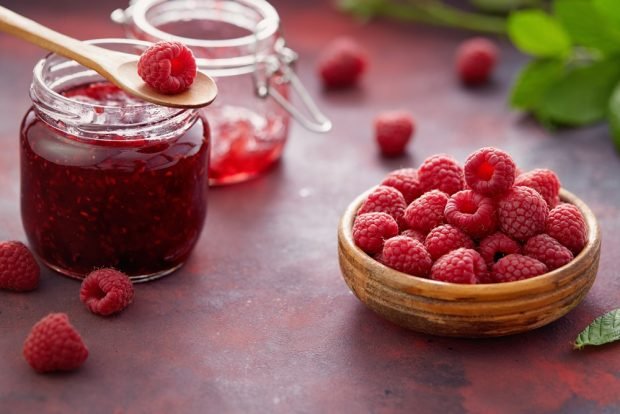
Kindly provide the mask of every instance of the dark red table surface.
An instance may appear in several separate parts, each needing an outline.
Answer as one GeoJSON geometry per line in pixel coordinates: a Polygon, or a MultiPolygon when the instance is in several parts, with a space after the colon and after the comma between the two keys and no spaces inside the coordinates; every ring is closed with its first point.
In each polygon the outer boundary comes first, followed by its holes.
{"type": "MultiPolygon", "coordinates": [[[[510,110],[505,102],[511,80],[524,59],[503,40],[501,61],[493,84],[475,91],[460,88],[452,73],[452,57],[457,44],[471,34],[382,21],[364,25],[334,11],[326,2],[277,0],[288,43],[300,53],[299,75],[334,122],[333,132],[318,136],[294,125],[282,164],[266,175],[249,183],[212,190],[206,228],[192,257],[183,269],[165,279],[136,286],[136,301],[118,317],[103,319],[88,312],[78,299],[79,283],[44,269],[39,290],[28,294],[0,293],[0,413],[62,413],[335,412],[496,413],[620,413],[620,344],[578,352],[570,348],[575,336],[597,315],[620,306],[618,263],[620,259],[620,162],[604,126],[548,133],[528,118],[510,110]],[[417,166],[427,155],[449,151],[462,161],[473,149],[490,144],[509,150],[522,168],[549,167],[557,171],[564,185],[591,205],[602,225],[604,241],[598,278],[583,303],[561,320],[532,332],[505,338],[474,340],[434,337],[407,331],[376,316],[355,298],[341,278],[337,260],[336,227],[340,214],[356,195],[378,182],[387,171],[402,166],[417,166]],[[22,343],[31,326],[48,312],[67,312],[90,348],[90,358],[79,371],[64,375],[37,375],[21,357],[22,343]],[[373,64],[362,86],[355,91],[323,93],[314,72],[315,59],[326,42],[340,34],[354,35],[369,48],[373,64]],[[379,110],[407,107],[418,120],[418,132],[407,156],[389,160],[379,157],[372,139],[371,120],[379,110]]],[[[19,212],[18,126],[29,104],[28,90],[33,65],[44,54],[40,49],[0,34],[0,239],[24,239],[19,212]]],[[[109,11],[127,4],[123,1],[3,1],[4,5],[79,38],[122,36],[122,31],[108,20],[109,11]]]]}

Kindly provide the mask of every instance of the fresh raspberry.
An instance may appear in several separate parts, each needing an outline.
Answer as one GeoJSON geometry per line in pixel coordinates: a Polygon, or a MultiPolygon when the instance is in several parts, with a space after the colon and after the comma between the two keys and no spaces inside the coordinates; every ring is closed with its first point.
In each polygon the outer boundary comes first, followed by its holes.
{"type": "Polygon", "coordinates": [[[486,38],[478,37],[464,41],[457,50],[456,57],[456,67],[457,73],[462,82],[467,85],[478,85],[486,83],[490,77],[496,64],[498,53],[498,49],[493,42],[486,38]]]}
{"type": "Polygon", "coordinates": [[[417,230],[411,229],[407,229],[403,231],[402,231],[400,235],[412,238],[418,241],[423,244],[426,238],[425,234],[417,230]]]}
{"type": "Polygon", "coordinates": [[[403,236],[397,236],[387,240],[384,245],[381,258],[383,264],[401,272],[416,276],[427,277],[432,265],[432,260],[430,255],[426,250],[422,243],[409,237],[403,236]]]}
{"type": "Polygon", "coordinates": [[[479,252],[489,267],[502,258],[510,254],[521,254],[521,248],[520,244],[503,233],[498,232],[486,237],[480,241],[478,249],[479,252]]]}
{"type": "Polygon", "coordinates": [[[500,199],[498,209],[498,216],[501,231],[507,235],[519,241],[524,241],[533,236],[544,231],[545,227],[545,223],[549,210],[546,203],[540,194],[534,190],[528,187],[517,186],[508,192],[504,197],[500,199]]]}
{"type": "Polygon", "coordinates": [[[421,184],[426,191],[437,189],[450,195],[464,188],[463,168],[450,156],[445,154],[438,154],[425,159],[418,170],[418,176],[421,184]]]}
{"type": "Polygon", "coordinates": [[[570,250],[576,256],[583,248],[587,241],[587,227],[584,219],[578,208],[573,205],[564,203],[559,205],[550,211],[545,225],[546,233],[555,239],[570,250]]]}
{"type": "Polygon", "coordinates": [[[68,317],[65,313],[51,313],[35,324],[26,338],[23,349],[23,354],[27,362],[39,373],[58,371],[71,371],[81,366],[88,357],[88,350],[79,334],[70,323],[68,317]]]}
{"type": "Polygon", "coordinates": [[[433,260],[438,260],[443,255],[459,248],[466,248],[470,249],[474,247],[474,243],[469,236],[459,229],[451,225],[447,224],[436,227],[430,231],[425,240],[424,245],[431,256],[433,260]]]}
{"type": "Polygon", "coordinates": [[[559,179],[555,173],[548,169],[534,169],[534,170],[518,175],[515,181],[515,186],[523,186],[531,188],[535,190],[543,197],[550,209],[556,207],[559,202],[559,191],[561,185],[559,179]]]}
{"type": "Polygon", "coordinates": [[[329,89],[338,89],[351,87],[357,84],[367,69],[369,59],[367,53],[358,42],[353,39],[346,37],[342,37],[337,39],[330,43],[319,58],[318,71],[325,87],[329,89]]]}
{"type": "Polygon", "coordinates": [[[188,47],[179,42],[173,41],[168,42],[162,41],[147,48],[142,54],[138,62],[138,74],[148,85],[163,94],[178,94],[188,89],[192,84],[196,76],[197,71],[196,62],[192,52],[188,47]]]}
{"type": "Polygon", "coordinates": [[[400,191],[403,195],[406,203],[409,204],[423,194],[424,192],[418,178],[417,171],[412,168],[405,168],[396,170],[389,173],[382,182],[381,185],[389,186],[395,188],[400,191]]]}
{"type": "Polygon", "coordinates": [[[127,307],[132,301],[134,296],[134,291],[132,283],[128,276],[118,270],[106,268],[96,270],[92,272],[83,280],[80,291],[80,299],[87,307],[92,312],[104,316],[108,316],[121,311],[127,307]]]}
{"type": "Polygon", "coordinates": [[[385,240],[398,235],[399,230],[398,225],[392,216],[385,213],[377,212],[367,213],[357,216],[354,223],[352,231],[355,244],[365,252],[372,255],[381,252],[385,240]]]}
{"type": "Polygon", "coordinates": [[[446,205],[444,213],[447,222],[460,229],[472,237],[478,239],[497,231],[497,219],[495,203],[489,198],[476,193],[471,190],[462,190],[452,195],[446,205]]]}
{"type": "Polygon", "coordinates": [[[508,191],[512,187],[515,180],[516,170],[516,166],[510,155],[498,149],[490,147],[486,147],[478,150],[473,153],[467,158],[464,168],[465,179],[470,188],[479,193],[486,196],[492,197],[500,195],[508,191]]]}
{"type": "Polygon", "coordinates": [[[432,267],[431,274],[431,279],[446,282],[464,284],[472,284],[483,283],[488,277],[488,272],[486,264],[480,254],[472,249],[460,248],[448,253],[437,260],[432,267]]]}
{"type": "Polygon", "coordinates": [[[358,215],[371,212],[383,212],[392,216],[399,224],[402,220],[404,211],[407,205],[403,196],[399,191],[392,187],[384,186],[379,186],[371,192],[358,211],[358,215]]]}
{"type": "Polygon", "coordinates": [[[545,264],[534,258],[517,254],[511,254],[504,257],[492,266],[492,276],[495,282],[499,283],[504,282],[511,282],[526,279],[547,273],[547,267],[545,264]]]}
{"type": "Polygon", "coordinates": [[[0,289],[3,289],[22,292],[32,290],[38,287],[40,272],[40,268],[29,249],[22,243],[18,241],[6,241],[0,243],[0,289]]]}
{"type": "Polygon", "coordinates": [[[539,234],[529,239],[524,246],[524,254],[540,261],[546,265],[549,271],[556,269],[570,262],[573,258],[572,252],[550,236],[546,234],[539,234]]]}
{"type": "Polygon", "coordinates": [[[433,190],[426,193],[411,203],[405,210],[403,219],[405,223],[409,228],[421,231],[426,234],[435,227],[444,223],[444,210],[448,199],[448,195],[438,190],[433,190]]]}
{"type": "Polygon", "coordinates": [[[389,112],[383,112],[378,115],[374,121],[375,137],[381,151],[384,156],[397,156],[403,154],[414,132],[414,121],[411,115],[405,111],[393,111],[389,112]]]}

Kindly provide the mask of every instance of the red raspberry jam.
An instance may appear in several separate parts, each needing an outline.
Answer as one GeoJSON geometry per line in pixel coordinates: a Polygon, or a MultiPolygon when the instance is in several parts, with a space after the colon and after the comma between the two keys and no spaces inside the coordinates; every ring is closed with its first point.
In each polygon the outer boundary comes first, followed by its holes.
{"type": "MultiPolygon", "coordinates": [[[[156,112],[140,113],[130,110],[132,105],[143,104],[107,82],[99,82],[64,90],[62,95],[91,109],[94,124],[71,126],[49,118],[45,110],[36,105],[27,112],[21,127],[21,204],[23,224],[31,247],[48,266],[70,276],[82,278],[95,268],[114,267],[126,273],[135,280],[146,280],[166,274],[179,267],[187,258],[198,239],[206,216],[208,183],[209,131],[207,124],[193,111],[181,111],[169,118],[157,119],[156,112]],[[110,114],[110,122],[116,125],[93,137],[82,133],[85,129],[94,131],[104,117],[110,114]],[[162,135],[158,136],[137,133],[157,126],[162,135]],[[118,129],[118,122],[128,127],[118,129]],[[118,109],[129,108],[126,114],[118,109]]],[[[148,105],[149,110],[156,111],[159,107],[148,105]]]]}

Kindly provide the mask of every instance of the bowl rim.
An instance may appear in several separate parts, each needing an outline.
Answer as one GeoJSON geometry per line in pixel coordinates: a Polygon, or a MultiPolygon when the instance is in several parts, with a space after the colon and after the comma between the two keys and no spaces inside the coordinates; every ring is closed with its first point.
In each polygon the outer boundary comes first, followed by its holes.
{"type": "Polygon", "coordinates": [[[380,282],[390,287],[407,293],[436,299],[453,300],[499,300],[510,297],[523,296],[544,291],[552,291],[574,281],[575,277],[591,266],[593,257],[600,250],[601,238],[600,226],[594,214],[586,203],[570,192],[562,188],[560,190],[560,199],[577,207],[581,212],[588,228],[588,240],[581,252],[569,263],[557,269],[535,277],[518,281],[493,284],[479,284],[473,285],[457,284],[433,280],[400,272],[384,265],[374,259],[354,244],[352,234],[352,225],[359,207],[369,194],[379,186],[374,186],[357,197],[347,207],[339,223],[338,229],[339,249],[346,249],[380,282]]]}

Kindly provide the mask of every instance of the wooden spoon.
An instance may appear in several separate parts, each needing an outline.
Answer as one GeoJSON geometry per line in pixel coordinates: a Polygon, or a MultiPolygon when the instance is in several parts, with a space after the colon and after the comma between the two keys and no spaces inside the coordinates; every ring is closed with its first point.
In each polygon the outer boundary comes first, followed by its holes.
{"type": "Polygon", "coordinates": [[[146,101],[165,106],[183,108],[195,108],[209,105],[215,98],[217,94],[217,86],[211,77],[199,71],[191,87],[184,92],[174,95],[167,95],[159,93],[154,89],[145,84],[138,74],[137,67],[139,56],[113,51],[89,44],[59,33],[0,6],[0,30],[68,58],[96,71],[105,78],[130,94],[146,101]]]}

